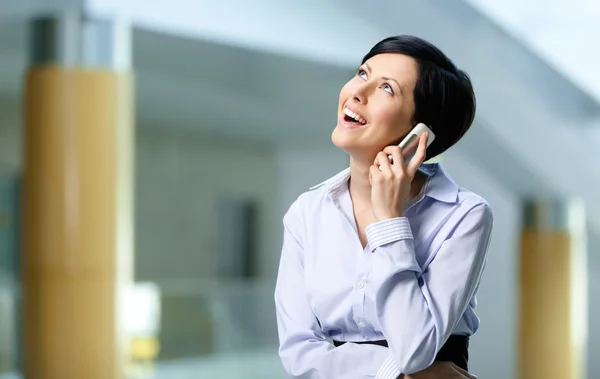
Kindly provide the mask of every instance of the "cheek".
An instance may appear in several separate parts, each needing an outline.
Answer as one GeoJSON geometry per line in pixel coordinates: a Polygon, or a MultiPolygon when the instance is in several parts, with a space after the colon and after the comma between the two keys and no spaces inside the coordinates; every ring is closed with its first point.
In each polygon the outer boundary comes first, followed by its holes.
{"type": "Polygon", "coordinates": [[[349,82],[344,85],[340,91],[339,99],[340,105],[341,106],[343,102],[345,102],[349,95],[352,91],[352,86],[351,82],[349,82]]]}
{"type": "Polygon", "coordinates": [[[376,111],[376,118],[377,123],[388,128],[396,128],[403,123],[402,116],[401,112],[399,110],[397,105],[393,106],[389,106],[379,107],[376,111]]]}

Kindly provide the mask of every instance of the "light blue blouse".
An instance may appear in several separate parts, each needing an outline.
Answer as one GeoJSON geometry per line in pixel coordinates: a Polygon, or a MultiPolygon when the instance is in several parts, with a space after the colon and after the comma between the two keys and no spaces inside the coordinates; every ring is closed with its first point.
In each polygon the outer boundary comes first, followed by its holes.
{"type": "Polygon", "coordinates": [[[438,164],[424,164],[420,169],[429,176],[419,196],[408,204],[403,217],[370,224],[366,229],[368,244],[364,250],[358,236],[348,185],[350,173],[348,169],[304,193],[293,203],[284,217],[284,240],[275,292],[275,298],[280,344],[279,353],[285,370],[292,378],[329,379],[379,378],[395,379],[402,373],[409,374],[425,369],[433,363],[438,352],[451,334],[473,335],[478,328],[479,320],[475,313],[477,289],[484,269],[493,221],[492,209],[481,197],[458,186],[438,164]],[[387,339],[389,348],[376,345],[347,343],[335,348],[329,341],[365,341],[387,339]]]}

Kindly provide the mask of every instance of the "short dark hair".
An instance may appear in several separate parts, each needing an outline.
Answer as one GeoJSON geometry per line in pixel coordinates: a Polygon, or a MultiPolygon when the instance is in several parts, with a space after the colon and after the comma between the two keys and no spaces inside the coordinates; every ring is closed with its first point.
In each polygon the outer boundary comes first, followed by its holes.
{"type": "Polygon", "coordinates": [[[427,160],[442,153],[459,141],[469,129],[474,120],[476,111],[476,101],[470,77],[467,73],[461,70],[438,48],[429,42],[415,36],[401,35],[387,38],[377,43],[364,57],[362,63],[376,55],[386,53],[394,53],[409,56],[415,59],[418,65],[418,76],[413,94],[415,107],[413,118],[413,126],[421,122],[429,126],[435,134],[436,138],[427,151],[427,160]]]}

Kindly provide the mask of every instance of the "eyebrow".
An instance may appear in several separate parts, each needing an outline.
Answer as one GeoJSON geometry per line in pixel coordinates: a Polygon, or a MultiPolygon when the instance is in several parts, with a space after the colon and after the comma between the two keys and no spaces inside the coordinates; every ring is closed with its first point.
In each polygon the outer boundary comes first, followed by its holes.
{"type": "MultiPolygon", "coordinates": [[[[382,76],[381,78],[388,81],[392,81],[396,83],[396,84],[400,90],[401,94],[403,92],[403,88],[396,79],[390,77],[382,76]]],[[[372,72],[371,68],[368,63],[365,62],[365,66],[366,66],[368,72],[370,73],[372,72]]]]}

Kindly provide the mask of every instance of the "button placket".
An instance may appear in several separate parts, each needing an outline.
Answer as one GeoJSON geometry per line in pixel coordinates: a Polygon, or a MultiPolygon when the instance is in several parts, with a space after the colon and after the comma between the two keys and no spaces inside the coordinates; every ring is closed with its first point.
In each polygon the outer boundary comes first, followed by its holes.
{"type": "Polygon", "coordinates": [[[356,278],[354,284],[354,291],[356,301],[354,305],[354,321],[359,329],[359,333],[363,336],[369,332],[367,330],[368,326],[367,320],[365,318],[365,310],[364,308],[365,300],[366,280],[367,274],[365,265],[368,261],[368,257],[364,250],[358,260],[358,264],[356,272],[356,278]]]}

